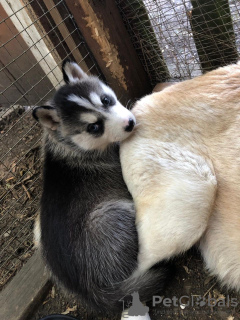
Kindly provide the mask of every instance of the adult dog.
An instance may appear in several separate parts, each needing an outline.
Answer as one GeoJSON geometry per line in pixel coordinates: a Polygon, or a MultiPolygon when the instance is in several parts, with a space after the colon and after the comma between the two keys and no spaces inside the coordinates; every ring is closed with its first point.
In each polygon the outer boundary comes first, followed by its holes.
{"type": "Polygon", "coordinates": [[[139,238],[140,251],[138,258],[138,269],[134,274],[138,275],[143,273],[157,262],[167,259],[188,249],[200,240],[200,248],[207,267],[211,273],[217,276],[223,284],[233,288],[240,289],[240,134],[239,126],[240,118],[240,62],[215,70],[197,78],[173,85],[161,91],[145,97],[136,103],[132,111],[137,121],[137,127],[134,134],[122,143],[120,155],[124,179],[134,199],[137,214],[136,221],[139,238]]]}

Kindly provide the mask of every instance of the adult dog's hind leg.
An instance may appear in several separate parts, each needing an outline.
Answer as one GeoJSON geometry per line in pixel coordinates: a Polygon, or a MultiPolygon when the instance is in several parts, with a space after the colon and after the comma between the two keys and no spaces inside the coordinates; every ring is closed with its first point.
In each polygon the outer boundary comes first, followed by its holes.
{"type": "Polygon", "coordinates": [[[187,250],[195,244],[200,238],[206,229],[209,217],[212,209],[215,192],[215,186],[205,181],[193,181],[189,176],[186,181],[178,180],[175,176],[169,187],[162,188],[159,195],[155,194],[155,199],[152,199],[148,208],[140,205],[137,208],[139,216],[137,223],[137,227],[139,238],[139,245],[140,249],[138,257],[138,269],[142,272],[146,271],[153,265],[161,260],[168,259],[175,255],[187,250]]]}
{"type": "Polygon", "coordinates": [[[221,283],[232,289],[240,290],[240,223],[239,206],[235,205],[239,202],[239,195],[236,193],[236,197],[230,205],[225,207],[221,206],[217,207],[210,219],[206,232],[201,239],[200,243],[200,247],[207,269],[212,275],[217,276],[221,283]]]}
{"type": "Polygon", "coordinates": [[[209,217],[212,210],[215,198],[216,186],[216,179],[210,162],[198,154],[177,147],[167,146],[163,151],[163,145],[153,148],[149,143],[145,145],[142,142],[142,153],[133,146],[131,149],[134,154],[134,164],[127,167],[128,171],[126,173],[126,167],[123,161],[124,154],[121,155],[122,159],[124,178],[135,201],[137,216],[136,220],[139,239],[139,250],[137,275],[146,271],[156,263],[162,260],[167,259],[188,249],[198,241],[206,229],[209,217]]]}

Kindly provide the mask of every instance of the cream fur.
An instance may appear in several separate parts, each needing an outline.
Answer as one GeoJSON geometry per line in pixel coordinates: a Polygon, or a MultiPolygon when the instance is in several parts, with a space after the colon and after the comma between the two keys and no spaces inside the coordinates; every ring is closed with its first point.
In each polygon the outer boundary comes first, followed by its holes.
{"type": "Polygon", "coordinates": [[[158,261],[169,258],[191,247],[200,239],[200,247],[207,266],[211,273],[218,276],[222,283],[240,290],[240,131],[239,127],[240,109],[240,62],[211,72],[197,78],[173,85],[161,91],[145,97],[136,103],[132,111],[137,121],[137,127],[135,133],[122,143],[120,154],[124,178],[135,201],[137,212],[137,225],[139,236],[140,251],[139,256],[139,267],[136,273],[142,273],[158,261]]]}

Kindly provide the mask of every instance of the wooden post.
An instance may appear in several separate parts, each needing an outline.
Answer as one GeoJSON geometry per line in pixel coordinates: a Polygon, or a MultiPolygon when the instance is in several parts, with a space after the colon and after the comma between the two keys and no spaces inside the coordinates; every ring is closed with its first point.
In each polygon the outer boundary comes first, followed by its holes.
{"type": "Polygon", "coordinates": [[[156,34],[153,28],[146,8],[143,0],[125,1],[127,0],[118,0],[119,6],[126,17],[131,31],[132,31],[134,37],[137,41],[139,48],[137,51],[140,56],[142,56],[142,60],[143,60],[148,73],[150,75],[151,81],[155,86],[157,82],[164,82],[171,78],[166,64],[163,57],[159,42],[156,37],[156,34]]]}
{"type": "Polygon", "coordinates": [[[235,38],[228,0],[219,0],[215,1],[203,0],[191,0],[193,8],[191,13],[190,11],[188,15],[190,19],[193,35],[198,53],[203,72],[209,71],[221,66],[231,63],[236,62],[238,58],[238,55],[235,42],[235,38]]]}
{"type": "Polygon", "coordinates": [[[86,72],[88,71],[88,67],[85,62],[80,52],[76,47],[76,44],[71,36],[69,36],[69,31],[66,26],[64,22],[62,22],[62,18],[57,8],[58,7],[54,7],[54,1],[52,0],[43,0],[43,1],[51,15],[56,25],[58,25],[58,29],[60,32],[68,47],[72,53],[76,62],[79,63],[81,60],[81,68],[86,72]]]}
{"type": "Polygon", "coordinates": [[[6,287],[0,294],[0,310],[1,320],[25,320],[38,306],[41,301],[46,295],[49,291],[52,285],[49,279],[48,273],[45,269],[45,265],[39,252],[36,252],[23,267],[19,272],[6,287]]]}
{"type": "Polygon", "coordinates": [[[63,60],[67,57],[77,62],[86,73],[90,68],[92,74],[99,75],[99,70],[93,66],[93,61],[88,52],[86,46],[82,44],[82,39],[79,34],[65,5],[62,1],[58,1],[55,6],[56,1],[51,0],[35,1],[23,0],[30,15],[31,15],[32,21],[36,20],[35,26],[37,27],[40,34],[42,34],[44,42],[46,43],[56,62],[60,67],[63,60]]]}
{"type": "Polygon", "coordinates": [[[94,56],[107,81],[123,103],[126,103],[128,99],[138,98],[150,92],[151,88],[150,81],[136,53],[117,7],[115,1],[109,0],[96,1],[86,0],[65,0],[80,30],[84,37],[87,44],[94,56]]]}

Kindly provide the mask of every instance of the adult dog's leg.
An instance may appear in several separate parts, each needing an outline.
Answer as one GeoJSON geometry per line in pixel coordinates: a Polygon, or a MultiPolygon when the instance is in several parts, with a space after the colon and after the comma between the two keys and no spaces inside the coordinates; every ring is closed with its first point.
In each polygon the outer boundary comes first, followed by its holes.
{"type": "Polygon", "coordinates": [[[239,194],[236,194],[236,198],[227,206],[227,199],[225,197],[226,206],[218,206],[218,202],[213,214],[210,219],[206,232],[201,239],[200,244],[200,248],[207,268],[211,274],[218,277],[222,284],[232,289],[240,290],[240,220],[239,207],[237,204],[239,201],[239,194]]]}
{"type": "Polygon", "coordinates": [[[139,239],[139,246],[138,267],[136,274],[143,273],[156,263],[162,260],[167,259],[188,249],[198,241],[206,229],[210,214],[212,211],[215,198],[216,186],[216,179],[210,161],[204,157],[193,152],[172,144],[162,144],[141,140],[141,147],[130,143],[130,149],[121,151],[121,159],[123,167],[124,178],[135,202],[137,214],[136,221],[139,239]]]}

